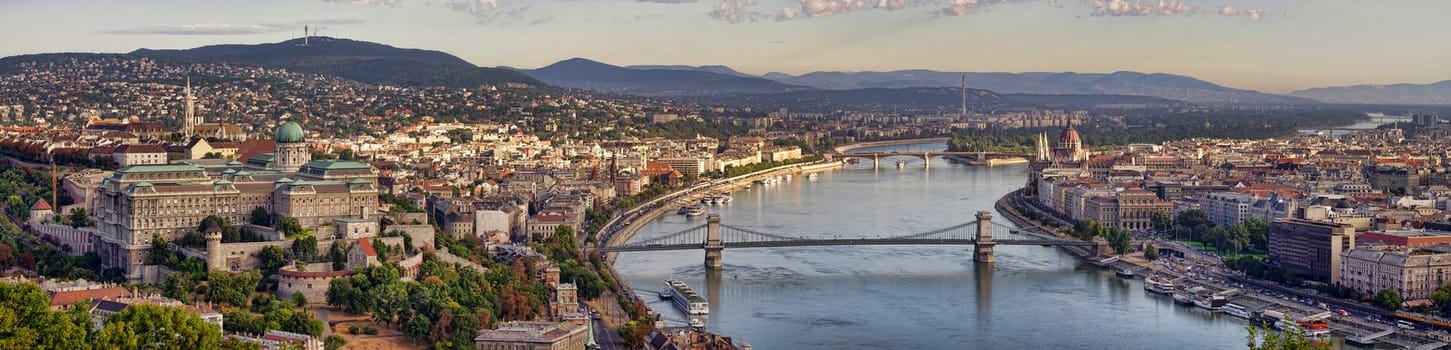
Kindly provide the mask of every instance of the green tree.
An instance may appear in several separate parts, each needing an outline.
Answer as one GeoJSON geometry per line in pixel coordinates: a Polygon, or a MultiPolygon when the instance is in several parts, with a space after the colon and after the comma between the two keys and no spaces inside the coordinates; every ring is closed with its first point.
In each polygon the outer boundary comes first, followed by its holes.
{"type": "Polygon", "coordinates": [[[221,342],[220,331],[215,325],[204,322],[198,314],[180,308],[143,304],[135,304],[109,317],[104,328],[98,332],[95,343],[99,347],[111,349],[135,349],[139,348],[158,349],[198,349],[219,348],[221,342]]]}
{"type": "Polygon", "coordinates": [[[1145,247],[1144,258],[1149,261],[1156,261],[1159,257],[1158,250],[1156,246],[1150,244],[1145,247]]]}
{"type": "Polygon", "coordinates": [[[1132,245],[1130,233],[1122,228],[1113,227],[1111,228],[1105,228],[1104,233],[1105,231],[1104,237],[1117,254],[1125,254],[1131,251],[1132,245]]]}
{"type": "Polygon", "coordinates": [[[1257,219],[1247,219],[1240,223],[1248,233],[1249,239],[1249,247],[1262,251],[1267,250],[1267,246],[1269,231],[1269,225],[1266,221],[1257,219]]]}
{"type": "Polygon", "coordinates": [[[264,274],[270,275],[276,273],[281,267],[286,265],[287,261],[286,253],[280,248],[276,246],[266,246],[256,254],[261,264],[264,274]]]}
{"type": "Polygon", "coordinates": [[[249,222],[254,225],[263,226],[267,226],[271,225],[271,221],[272,217],[270,213],[264,208],[259,206],[252,210],[249,216],[249,222]]]}
{"type": "Polygon", "coordinates": [[[0,283],[0,349],[24,349],[28,348],[49,349],[92,349],[86,338],[89,326],[89,316],[84,309],[77,306],[61,311],[51,311],[49,307],[50,299],[46,293],[33,283],[0,283]]]}
{"type": "Polygon", "coordinates": [[[329,335],[324,341],[324,350],[336,350],[341,348],[346,344],[346,340],[342,337],[334,334],[335,335],[329,335]]]}
{"type": "Polygon", "coordinates": [[[1247,326],[1249,333],[1247,337],[1247,345],[1250,350],[1330,350],[1329,344],[1316,342],[1309,340],[1301,329],[1295,328],[1280,332],[1271,331],[1260,325],[1252,323],[1247,326]]]}
{"type": "Polygon", "coordinates": [[[295,217],[285,216],[278,220],[276,230],[288,238],[296,238],[306,231],[295,217]]]}
{"type": "Polygon", "coordinates": [[[89,216],[84,208],[76,208],[71,211],[69,217],[69,224],[74,228],[87,227],[94,226],[89,216]]]}
{"type": "Polygon", "coordinates": [[[1174,224],[1192,228],[1200,226],[1208,225],[1209,221],[1207,216],[1207,212],[1201,209],[1192,209],[1181,212],[1174,218],[1174,224]]]}
{"type": "Polygon", "coordinates": [[[221,271],[212,271],[208,276],[207,293],[207,300],[213,302],[224,303],[239,307],[247,306],[248,297],[256,290],[262,278],[260,273],[254,269],[243,273],[233,274],[221,271]]]}
{"type": "Polygon", "coordinates": [[[1401,309],[1403,304],[1403,300],[1400,294],[1395,290],[1390,288],[1386,288],[1377,293],[1374,300],[1375,300],[1376,304],[1389,310],[1396,311],[1401,309]]]}
{"type": "Polygon", "coordinates": [[[309,235],[305,237],[294,240],[291,247],[293,255],[296,259],[304,261],[313,261],[318,255],[318,246],[317,237],[309,235]]]}
{"type": "Polygon", "coordinates": [[[1161,233],[1170,229],[1173,223],[1172,219],[1166,210],[1156,210],[1151,216],[1151,222],[1154,230],[1161,233]]]}

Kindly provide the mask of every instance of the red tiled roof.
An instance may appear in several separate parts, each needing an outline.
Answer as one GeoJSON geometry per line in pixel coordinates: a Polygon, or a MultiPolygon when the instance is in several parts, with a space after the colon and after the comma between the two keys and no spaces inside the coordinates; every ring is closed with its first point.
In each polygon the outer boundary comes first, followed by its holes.
{"type": "Polygon", "coordinates": [[[376,256],[377,254],[371,243],[368,239],[364,238],[358,239],[359,244],[366,256],[376,256]]]}
{"type": "Polygon", "coordinates": [[[33,211],[36,210],[52,210],[52,206],[43,198],[37,200],[30,209],[33,211]]]}
{"type": "Polygon", "coordinates": [[[93,289],[73,291],[64,291],[51,293],[51,306],[59,306],[68,305],[80,301],[86,301],[103,298],[113,298],[130,296],[130,291],[123,287],[117,286],[97,289],[93,289]]]}

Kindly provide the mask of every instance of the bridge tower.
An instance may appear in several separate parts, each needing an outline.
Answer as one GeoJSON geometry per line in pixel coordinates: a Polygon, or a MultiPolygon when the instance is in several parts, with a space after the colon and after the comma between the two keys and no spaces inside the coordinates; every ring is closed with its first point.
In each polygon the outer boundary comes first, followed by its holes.
{"type": "Polygon", "coordinates": [[[988,211],[980,211],[975,215],[978,220],[976,242],[974,249],[974,261],[978,263],[993,263],[995,260],[994,248],[995,244],[992,237],[991,226],[992,213],[988,211]]]}
{"type": "Polygon", "coordinates": [[[873,157],[874,166],[874,170],[879,169],[880,165],[880,155],[878,154],[874,154],[873,157]]]}
{"type": "Polygon", "coordinates": [[[722,242],[720,228],[720,218],[718,214],[712,214],[707,217],[706,241],[704,242],[705,256],[704,264],[706,268],[717,270],[723,268],[722,252],[724,247],[722,242]]]}

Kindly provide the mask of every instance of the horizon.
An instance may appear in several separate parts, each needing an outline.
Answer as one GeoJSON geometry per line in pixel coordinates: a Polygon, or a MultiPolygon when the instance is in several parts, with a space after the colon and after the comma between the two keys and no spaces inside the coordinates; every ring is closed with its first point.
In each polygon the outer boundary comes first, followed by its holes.
{"type": "Polygon", "coordinates": [[[184,49],[211,45],[274,43],[302,37],[303,25],[320,31],[319,35],[445,52],[481,67],[537,68],[575,57],[616,65],[721,65],[756,77],[774,71],[798,76],[810,72],[877,72],[920,69],[947,72],[994,73],[1072,73],[1105,74],[1122,71],[1188,76],[1228,87],[1282,94],[1316,87],[1437,83],[1451,79],[1451,67],[1437,63],[1451,57],[1451,49],[1438,45],[1437,9],[1451,10],[1451,3],[1418,0],[1370,4],[1348,0],[1309,3],[1260,0],[1172,0],[1140,2],[1120,0],[982,0],[857,2],[830,0],[619,0],[588,2],[557,0],[349,0],[261,1],[242,4],[161,0],[120,3],[113,2],[16,0],[0,2],[0,10],[17,15],[0,25],[0,56],[70,52],[128,53],[137,49],[184,49]],[[45,15],[64,12],[75,20],[66,26],[52,26],[45,15]],[[948,37],[958,42],[944,45],[942,33],[959,33],[948,37]],[[1379,18],[1397,18],[1395,22],[1370,21],[1379,18]]]}

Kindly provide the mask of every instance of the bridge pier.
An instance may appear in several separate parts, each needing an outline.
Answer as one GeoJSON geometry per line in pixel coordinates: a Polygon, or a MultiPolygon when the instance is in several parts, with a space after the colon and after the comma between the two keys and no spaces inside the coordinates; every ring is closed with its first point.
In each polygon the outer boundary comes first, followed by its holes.
{"type": "Polygon", "coordinates": [[[924,170],[929,169],[930,169],[930,160],[931,156],[929,151],[928,153],[923,153],[924,166],[924,170]]]}
{"type": "Polygon", "coordinates": [[[976,243],[974,247],[974,261],[978,263],[985,263],[990,264],[995,262],[995,258],[994,247],[996,243],[992,240],[991,225],[992,214],[988,211],[980,211],[976,214],[978,233],[977,231],[976,243]]]}
{"type": "Polygon", "coordinates": [[[723,268],[722,252],[724,247],[721,239],[720,224],[720,218],[718,214],[712,214],[707,217],[706,241],[704,243],[705,257],[704,264],[707,269],[716,270],[723,268]]]}
{"type": "Polygon", "coordinates": [[[873,155],[874,169],[879,169],[880,165],[880,155],[873,155]]]}

